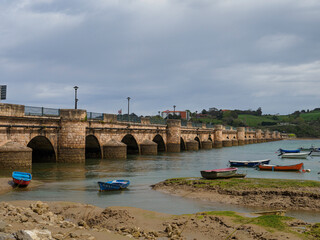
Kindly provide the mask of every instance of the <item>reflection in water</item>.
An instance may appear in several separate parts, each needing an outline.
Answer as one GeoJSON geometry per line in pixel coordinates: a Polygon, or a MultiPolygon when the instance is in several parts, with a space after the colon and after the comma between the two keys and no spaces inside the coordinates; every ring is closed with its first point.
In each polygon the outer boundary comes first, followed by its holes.
{"type": "MultiPolygon", "coordinates": [[[[200,170],[228,167],[228,160],[256,160],[270,158],[272,164],[295,164],[302,161],[305,165],[305,169],[311,169],[311,173],[273,172],[258,171],[252,168],[244,168],[239,171],[246,173],[248,177],[320,180],[319,169],[320,165],[319,158],[310,158],[306,160],[296,159],[282,159],[277,157],[276,150],[280,148],[295,149],[301,146],[320,146],[320,140],[310,141],[303,141],[285,141],[256,144],[235,147],[193,152],[170,153],[162,153],[156,156],[149,156],[129,155],[127,160],[117,159],[111,160],[87,159],[85,163],[77,163],[73,164],[67,163],[34,163],[32,169],[33,179],[44,182],[41,186],[30,191],[14,191],[0,197],[1,201],[20,200],[65,201],[74,201],[96,205],[101,207],[114,206],[129,206],[167,213],[177,214],[216,210],[227,210],[243,212],[250,212],[267,209],[235,206],[182,198],[161,193],[151,189],[151,185],[169,178],[180,177],[200,177],[200,170]],[[114,179],[128,179],[132,183],[127,191],[99,192],[98,181],[104,181],[114,179]]],[[[290,215],[311,221],[320,221],[319,217],[312,212],[290,211],[290,215]]],[[[0,175],[4,177],[11,177],[12,170],[0,170],[0,175]]],[[[30,173],[30,168],[25,170],[30,173]]]]}

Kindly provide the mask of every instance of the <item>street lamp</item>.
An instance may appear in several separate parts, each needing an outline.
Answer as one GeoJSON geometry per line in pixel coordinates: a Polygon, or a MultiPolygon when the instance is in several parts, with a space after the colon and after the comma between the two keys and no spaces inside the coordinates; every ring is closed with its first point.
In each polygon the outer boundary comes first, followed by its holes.
{"type": "Polygon", "coordinates": [[[175,115],[175,111],[176,105],[173,105],[174,111],[174,117],[175,115]]]}
{"type": "Polygon", "coordinates": [[[127,97],[128,103],[128,123],[130,121],[129,112],[129,102],[131,98],[129,97],[127,97]]]}
{"type": "Polygon", "coordinates": [[[77,95],[77,91],[79,87],[78,86],[74,86],[75,92],[75,109],[77,109],[77,101],[78,103],[77,95]]]}

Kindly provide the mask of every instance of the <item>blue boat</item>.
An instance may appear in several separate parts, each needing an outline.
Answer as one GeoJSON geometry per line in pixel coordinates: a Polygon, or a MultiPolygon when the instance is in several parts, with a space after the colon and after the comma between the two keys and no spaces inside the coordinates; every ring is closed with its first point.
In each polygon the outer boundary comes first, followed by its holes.
{"type": "Polygon", "coordinates": [[[114,180],[110,181],[104,182],[99,181],[98,184],[100,188],[100,191],[119,190],[124,189],[128,187],[130,183],[130,181],[128,180],[114,180]]]}
{"type": "Polygon", "coordinates": [[[280,153],[300,153],[301,149],[291,150],[280,149],[282,148],[279,149],[280,153]]]}
{"type": "Polygon", "coordinates": [[[25,187],[28,186],[32,178],[32,175],[30,173],[14,171],[12,174],[13,182],[17,185],[21,187],[25,187]]]}
{"type": "Polygon", "coordinates": [[[242,160],[244,161],[238,160],[229,160],[230,166],[245,167],[255,167],[261,164],[269,164],[270,160],[271,159],[267,159],[263,160],[242,160]]]}

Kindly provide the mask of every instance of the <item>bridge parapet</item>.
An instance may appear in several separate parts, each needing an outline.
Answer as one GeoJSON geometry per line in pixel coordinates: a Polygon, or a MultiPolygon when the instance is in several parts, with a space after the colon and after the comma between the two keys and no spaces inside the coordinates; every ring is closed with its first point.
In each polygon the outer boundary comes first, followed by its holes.
{"type": "Polygon", "coordinates": [[[24,105],[8,104],[0,103],[0,116],[6,116],[23,117],[25,114],[25,107],[24,105]]]}

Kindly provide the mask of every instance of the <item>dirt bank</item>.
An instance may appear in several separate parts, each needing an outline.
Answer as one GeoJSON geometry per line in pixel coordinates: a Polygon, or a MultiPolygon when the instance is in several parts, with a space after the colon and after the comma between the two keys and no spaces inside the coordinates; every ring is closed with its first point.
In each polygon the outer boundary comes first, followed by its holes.
{"type": "Polygon", "coordinates": [[[250,206],[263,207],[273,209],[311,210],[316,211],[320,211],[320,193],[319,182],[311,181],[280,180],[264,179],[236,179],[214,180],[203,180],[199,178],[186,179],[169,179],[154,185],[152,189],[179,196],[223,203],[250,206]],[[267,187],[271,185],[271,181],[276,184],[274,187],[267,187]],[[294,183],[299,183],[299,185],[295,187],[294,183]],[[317,184],[313,187],[311,187],[313,183],[317,184]],[[248,188],[248,181],[250,185],[248,188]]]}
{"type": "Polygon", "coordinates": [[[0,204],[0,239],[50,239],[60,240],[64,239],[95,240],[110,239],[114,240],[129,239],[167,239],[178,240],[235,239],[241,240],[260,239],[268,240],[275,239],[281,240],[288,239],[316,239],[316,235],[313,233],[316,228],[301,221],[285,217],[275,216],[270,216],[272,220],[265,217],[251,218],[246,218],[231,212],[213,212],[192,214],[176,216],[175,215],[165,214],[128,207],[111,207],[103,209],[94,206],[67,202],[45,202],[18,201],[8,203],[3,201],[0,204]],[[263,226],[267,223],[274,225],[263,226]]]}

